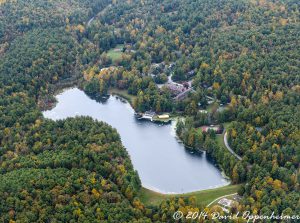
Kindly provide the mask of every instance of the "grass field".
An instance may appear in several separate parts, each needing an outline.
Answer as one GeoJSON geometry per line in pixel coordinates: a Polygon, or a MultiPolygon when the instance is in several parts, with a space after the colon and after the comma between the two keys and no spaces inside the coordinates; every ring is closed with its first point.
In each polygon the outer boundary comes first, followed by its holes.
{"type": "Polygon", "coordinates": [[[219,145],[223,148],[227,149],[226,148],[226,145],[225,147],[223,136],[224,138],[224,133],[216,136],[216,141],[218,144],[219,145]]]}
{"type": "Polygon", "coordinates": [[[226,147],[224,141],[224,136],[225,132],[228,128],[230,125],[230,123],[223,123],[224,127],[224,131],[223,133],[216,136],[216,140],[219,145],[225,149],[226,149],[226,147]]]}
{"type": "Polygon", "coordinates": [[[219,103],[217,102],[213,102],[213,103],[207,106],[206,110],[209,112],[212,112],[215,108],[215,110],[218,109],[219,105],[219,103]]]}
{"type": "Polygon", "coordinates": [[[117,95],[125,99],[131,104],[133,103],[133,101],[136,97],[136,96],[128,94],[127,90],[121,90],[116,88],[112,88],[110,89],[109,90],[109,94],[116,95],[117,95]]]}
{"type": "Polygon", "coordinates": [[[155,192],[145,188],[142,188],[139,194],[139,197],[144,204],[149,205],[157,205],[161,203],[164,200],[168,198],[177,197],[184,197],[195,196],[196,198],[196,202],[197,206],[205,206],[211,202],[219,197],[229,194],[235,193],[237,192],[240,185],[230,185],[222,187],[213,189],[212,189],[194,192],[190,193],[182,194],[167,195],[155,192]]]}
{"type": "Polygon", "coordinates": [[[112,59],[112,62],[114,62],[122,58],[123,51],[122,53],[123,46],[124,45],[120,44],[115,47],[116,48],[111,49],[107,52],[107,56],[112,59]]]}

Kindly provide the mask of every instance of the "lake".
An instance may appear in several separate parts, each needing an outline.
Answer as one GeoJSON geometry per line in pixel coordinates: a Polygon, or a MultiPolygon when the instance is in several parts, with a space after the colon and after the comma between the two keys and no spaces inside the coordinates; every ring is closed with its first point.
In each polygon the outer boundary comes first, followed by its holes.
{"type": "Polygon", "coordinates": [[[123,143],[129,154],[134,167],[138,172],[143,186],[152,190],[163,193],[184,193],[213,188],[229,184],[229,181],[224,178],[218,168],[206,156],[205,152],[201,154],[192,154],[185,149],[182,143],[178,142],[175,133],[175,122],[165,125],[161,125],[146,121],[137,120],[134,115],[134,111],[128,102],[115,96],[110,96],[106,102],[100,103],[91,99],[82,91],[77,88],[72,88],[64,91],[60,94],[56,96],[57,100],[56,106],[51,110],[43,112],[44,116],[53,120],[64,119],[68,117],[85,116],[89,116],[93,118],[107,123],[116,128],[120,135],[123,143]]]}

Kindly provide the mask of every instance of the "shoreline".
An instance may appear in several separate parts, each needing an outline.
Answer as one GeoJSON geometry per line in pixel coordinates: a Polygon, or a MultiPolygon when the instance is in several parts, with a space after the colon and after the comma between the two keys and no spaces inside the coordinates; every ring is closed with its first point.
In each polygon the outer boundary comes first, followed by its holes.
{"type": "Polygon", "coordinates": [[[144,187],[141,188],[137,195],[145,205],[158,205],[162,202],[167,199],[178,198],[182,197],[183,198],[188,198],[192,196],[196,198],[196,203],[197,207],[206,206],[216,199],[220,197],[229,195],[230,194],[237,193],[238,189],[242,184],[230,184],[228,185],[227,185],[215,188],[207,189],[191,192],[179,194],[163,194],[144,187]]]}
{"type": "MultiPolygon", "coordinates": [[[[219,169],[222,176],[225,181],[229,182],[221,185],[217,185],[204,189],[202,189],[180,193],[174,192],[167,192],[161,191],[152,187],[149,187],[145,185],[142,185],[141,190],[145,189],[154,193],[156,193],[162,196],[176,196],[187,195],[193,193],[198,193],[209,190],[215,190],[219,188],[220,189],[224,187],[232,185],[231,183],[232,183],[229,177],[225,174],[223,169],[219,167],[220,166],[216,163],[217,168],[219,169]]],[[[85,91],[78,86],[79,85],[73,85],[75,86],[70,86],[63,88],[59,88],[54,91],[53,94],[47,96],[52,97],[56,100],[48,107],[44,110],[40,110],[43,111],[41,112],[53,109],[56,106],[57,102],[56,96],[63,93],[65,91],[70,89],[77,88],[82,91],[84,92],[85,91]]],[[[171,123],[165,123],[171,125],[171,132],[170,134],[175,138],[177,142],[183,144],[183,145],[187,150],[189,147],[185,145],[183,141],[177,136],[176,131],[176,123],[179,121],[177,120],[184,117],[179,116],[175,116],[175,117],[170,118],[171,123]]],[[[127,102],[133,110],[134,112],[134,109],[130,100],[125,97],[121,94],[114,92],[109,91],[109,96],[113,96],[118,97],[123,100],[127,102]]],[[[204,151],[200,150],[202,151],[200,152],[206,152],[204,151]]]]}
{"type": "Polygon", "coordinates": [[[160,195],[167,196],[177,196],[188,195],[190,194],[203,192],[208,191],[219,189],[221,189],[228,186],[235,186],[238,184],[233,184],[230,182],[227,184],[221,185],[217,185],[209,188],[196,190],[194,191],[190,191],[181,193],[173,192],[165,192],[157,190],[153,188],[148,187],[144,185],[141,186],[141,189],[145,189],[154,193],[156,193],[160,195]]]}
{"type": "MultiPolygon", "coordinates": [[[[187,195],[193,193],[197,193],[212,190],[220,189],[227,186],[233,186],[236,184],[232,184],[231,180],[230,182],[226,183],[228,184],[216,185],[208,188],[193,190],[194,191],[189,191],[181,193],[173,192],[169,192],[161,191],[155,188],[146,186],[147,185],[143,185],[142,184],[141,189],[145,189],[151,191],[151,192],[166,196],[172,196],[172,195],[176,196],[187,195]]],[[[223,177],[223,174],[222,175],[223,177]]]]}

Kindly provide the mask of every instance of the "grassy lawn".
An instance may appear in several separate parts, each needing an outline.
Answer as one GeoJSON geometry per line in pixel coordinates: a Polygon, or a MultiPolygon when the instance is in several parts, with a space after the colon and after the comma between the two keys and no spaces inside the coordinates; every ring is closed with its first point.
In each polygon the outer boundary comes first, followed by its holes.
{"type": "Polygon", "coordinates": [[[221,106],[220,106],[220,102],[218,101],[216,101],[211,104],[207,105],[206,109],[203,109],[210,113],[211,112],[214,110],[217,110],[219,107],[223,107],[224,109],[228,109],[229,105],[228,104],[221,106]]]}
{"type": "MultiPolygon", "coordinates": [[[[218,144],[219,145],[224,148],[226,149],[226,147],[224,143],[224,136],[225,132],[228,128],[230,126],[230,122],[226,122],[228,123],[223,123],[224,129],[225,129],[223,133],[221,134],[217,134],[216,137],[216,141],[218,144]]],[[[200,131],[198,132],[202,133],[202,129],[200,128],[198,128],[197,131],[200,131]]]]}
{"type": "Polygon", "coordinates": [[[219,134],[216,136],[216,140],[219,145],[226,149],[226,147],[224,143],[224,136],[225,132],[228,128],[230,126],[230,122],[226,122],[228,123],[223,123],[224,127],[224,131],[223,134],[219,134]]]}
{"type": "Polygon", "coordinates": [[[224,133],[222,134],[220,134],[216,136],[216,141],[218,144],[219,145],[223,148],[227,149],[226,148],[226,147],[224,143],[223,136],[224,138],[224,133]]]}
{"type": "Polygon", "coordinates": [[[112,59],[112,62],[114,62],[122,58],[123,51],[122,53],[123,46],[124,45],[120,44],[115,47],[116,48],[111,49],[107,52],[107,56],[112,59]]]}
{"type": "Polygon", "coordinates": [[[167,195],[155,192],[145,188],[142,188],[139,194],[139,197],[144,204],[149,205],[158,205],[164,200],[168,198],[177,197],[184,197],[195,196],[196,198],[196,202],[198,206],[205,206],[217,198],[228,194],[232,194],[237,192],[240,185],[230,185],[222,187],[213,189],[212,189],[194,192],[190,193],[182,194],[167,195]]]}
{"type": "Polygon", "coordinates": [[[113,88],[109,89],[109,94],[116,95],[117,95],[127,100],[128,100],[129,103],[132,104],[134,100],[136,97],[136,96],[128,94],[127,90],[121,90],[116,88],[113,88]]]}
{"type": "Polygon", "coordinates": [[[212,112],[213,109],[216,109],[214,110],[218,109],[219,105],[219,103],[217,102],[215,102],[211,104],[206,107],[206,109],[209,113],[212,112]]]}

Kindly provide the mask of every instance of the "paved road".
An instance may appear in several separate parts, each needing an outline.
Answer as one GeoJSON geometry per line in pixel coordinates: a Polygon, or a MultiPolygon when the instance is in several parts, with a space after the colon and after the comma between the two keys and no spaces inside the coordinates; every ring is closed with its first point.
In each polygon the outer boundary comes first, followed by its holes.
{"type": "Polygon", "coordinates": [[[236,157],[237,159],[242,160],[242,157],[241,157],[235,153],[229,145],[227,138],[227,130],[224,135],[224,143],[228,151],[236,157]]]}

